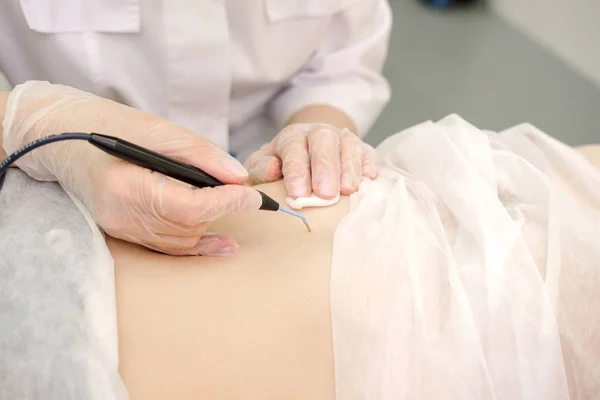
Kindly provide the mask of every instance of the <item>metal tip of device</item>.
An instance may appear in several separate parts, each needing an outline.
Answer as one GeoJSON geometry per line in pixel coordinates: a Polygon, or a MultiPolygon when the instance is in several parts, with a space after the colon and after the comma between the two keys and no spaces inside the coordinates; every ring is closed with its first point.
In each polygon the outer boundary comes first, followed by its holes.
{"type": "Polygon", "coordinates": [[[308,232],[312,232],[307,220],[303,215],[294,211],[290,210],[286,208],[280,207],[279,210],[283,212],[297,217],[300,218],[306,227],[308,231],[308,232]]]}

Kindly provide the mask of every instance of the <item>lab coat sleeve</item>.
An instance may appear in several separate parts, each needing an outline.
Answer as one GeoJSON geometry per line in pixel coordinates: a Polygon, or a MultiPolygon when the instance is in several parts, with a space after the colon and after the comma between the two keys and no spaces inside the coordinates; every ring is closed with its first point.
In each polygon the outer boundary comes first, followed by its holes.
{"type": "Polygon", "coordinates": [[[354,122],[361,137],[366,134],[390,98],[390,90],[387,82],[381,72],[386,58],[392,21],[392,15],[387,0],[358,0],[344,10],[333,16],[321,45],[312,58],[287,84],[270,103],[267,112],[280,128],[299,110],[309,105],[324,104],[337,108],[346,113],[354,122]]]}

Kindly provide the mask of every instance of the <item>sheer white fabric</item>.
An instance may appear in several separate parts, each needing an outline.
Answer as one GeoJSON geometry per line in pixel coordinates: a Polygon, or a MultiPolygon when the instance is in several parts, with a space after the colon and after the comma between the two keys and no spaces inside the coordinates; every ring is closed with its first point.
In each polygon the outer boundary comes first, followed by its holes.
{"type": "Polygon", "coordinates": [[[336,230],[332,263],[331,298],[337,400],[372,399],[561,399],[598,398],[600,391],[600,172],[575,151],[529,125],[521,125],[498,134],[482,131],[453,115],[437,123],[427,122],[390,137],[378,147],[383,169],[377,181],[365,181],[351,200],[351,211],[336,230]]]}

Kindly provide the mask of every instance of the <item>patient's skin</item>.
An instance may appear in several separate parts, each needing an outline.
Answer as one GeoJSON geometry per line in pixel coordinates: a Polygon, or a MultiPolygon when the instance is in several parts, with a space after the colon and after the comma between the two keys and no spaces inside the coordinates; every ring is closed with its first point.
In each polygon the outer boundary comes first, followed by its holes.
{"type": "MultiPolygon", "coordinates": [[[[308,234],[300,220],[284,214],[263,211],[224,218],[213,225],[213,230],[235,236],[241,245],[239,254],[231,258],[170,257],[112,239],[107,241],[115,262],[119,334],[120,371],[132,399],[293,399],[334,400],[334,385],[329,292],[332,243],[334,231],[348,209],[348,199],[344,196],[337,205],[322,209],[303,210],[314,231],[308,234]]],[[[285,196],[283,184],[279,182],[257,186],[282,204],[285,196]]],[[[600,146],[589,146],[581,149],[585,156],[600,167],[600,146]]],[[[566,359],[571,358],[568,344],[563,342],[566,359]]],[[[573,398],[587,398],[586,394],[579,393],[573,398]]]]}
{"type": "MultiPolygon", "coordinates": [[[[287,214],[263,211],[223,218],[212,226],[214,231],[235,236],[240,245],[239,254],[228,258],[188,257],[170,257],[112,239],[107,241],[115,262],[119,339],[120,371],[132,399],[303,399],[334,399],[333,358],[329,301],[329,286],[333,233],[348,209],[348,199],[344,196],[337,205],[324,209],[311,209],[304,212],[313,230],[309,234],[300,220],[287,214]]],[[[285,197],[284,184],[279,182],[257,186],[282,204],[285,197]]]]}

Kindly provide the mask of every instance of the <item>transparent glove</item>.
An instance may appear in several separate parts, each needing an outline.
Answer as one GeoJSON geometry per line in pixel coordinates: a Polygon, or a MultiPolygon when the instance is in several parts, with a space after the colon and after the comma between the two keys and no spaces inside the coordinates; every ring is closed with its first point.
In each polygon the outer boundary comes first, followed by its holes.
{"type": "Polygon", "coordinates": [[[41,82],[28,82],[15,88],[10,95],[3,124],[3,146],[9,155],[21,146],[48,135],[67,132],[93,132],[116,136],[200,168],[228,185],[222,187],[198,189],[110,156],[88,143],[81,141],[69,141],[50,144],[34,150],[17,161],[17,165],[34,179],[51,181],[56,180],[87,207],[95,221],[111,236],[140,244],[152,249],[174,255],[228,255],[236,252],[239,246],[232,238],[205,232],[210,222],[226,214],[259,209],[262,200],[257,191],[241,184],[247,179],[247,173],[241,164],[209,141],[156,116],[68,87],[41,82]]]}
{"type": "Polygon", "coordinates": [[[309,197],[313,192],[320,197],[326,199],[334,198],[338,193],[348,195],[356,191],[363,177],[373,179],[378,175],[379,163],[375,150],[346,128],[342,130],[326,124],[293,124],[284,128],[272,141],[250,156],[245,164],[252,183],[272,182],[283,178],[290,198],[309,197]]]}

